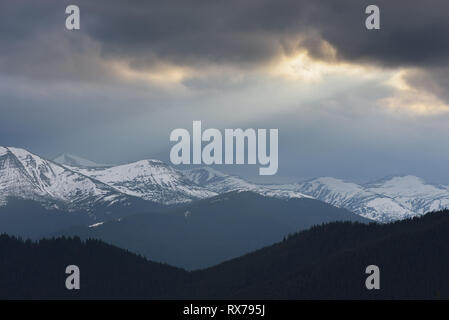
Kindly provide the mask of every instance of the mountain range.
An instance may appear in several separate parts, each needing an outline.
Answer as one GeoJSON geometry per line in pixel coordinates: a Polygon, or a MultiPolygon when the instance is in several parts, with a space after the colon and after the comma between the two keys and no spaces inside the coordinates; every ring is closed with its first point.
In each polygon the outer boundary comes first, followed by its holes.
{"type": "Polygon", "coordinates": [[[109,207],[120,204],[125,206],[130,205],[131,198],[125,194],[102,182],[83,175],[57,163],[45,159],[23,149],[0,147],[0,205],[6,205],[9,198],[32,200],[39,202],[51,209],[65,209],[69,211],[85,210],[90,214],[94,215],[97,207],[109,207]]]}
{"type": "Polygon", "coordinates": [[[386,222],[404,219],[409,217],[418,216],[433,211],[441,210],[449,207],[449,187],[440,185],[428,184],[422,179],[415,176],[405,175],[385,178],[381,180],[361,185],[329,177],[313,179],[299,184],[294,189],[311,196],[315,198],[336,206],[345,208],[364,217],[380,222],[386,222]]]}
{"type": "Polygon", "coordinates": [[[429,184],[422,179],[411,175],[395,176],[388,177],[377,181],[364,184],[358,184],[330,177],[322,177],[296,183],[275,185],[263,185],[250,183],[241,178],[227,175],[210,168],[198,168],[184,171],[187,177],[198,184],[219,194],[230,191],[241,190],[254,191],[264,195],[284,198],[301,197],[308,197],[326,202],[337,207],[344,208],[366,218],[379,222],[388,222],[424,214],[431,211],[441,210],[449,207],[449,186],[429,184]]]}
{"type": "Polygon", "coordinates": [[[143,160],[123,165],[102,166],[75,156],[61,156],[56,159],[71,163],[65,165],[45,159],[23,149],[13,148],[2,148],[0,158],[0,190],[3,201],[0,207],[0,232],[38,239],[46,235],[75,235],[87,238],[98,238],[141,254],[156,261],[165,262],[188,269],[203,268],[260,248],[280,240],[290,233],[326,222],[337,221],[368,221],[358,215],[300,194],[294,196],[261,186],[257,187],[235,177],[227,177],[227,181],[240,181],[232,186],[217,192],[206,186],[202,186],[187,173],[175,169],[157,160],[143,160]]]}
{"type": "Polygon", "coordinates": [[[198,185],[185,177],[181,172],[158,160],[142,160],[132,163],[104,168],[92,167],[87,168],[72,166],[66,166],[71,170],[101,182],[112,187],[122,193],[132,196],[138,197],[145,200],[152,201],[165,205],[177,205],[200,199],[211,197],[218,194],[198,185]]]}
{"type": "Polygon", "coordinates": [[[62,155],[51,161],[23,149],[10,147],[0,147],[0,232],[38,239],[46,235],[59,236],[78,236],[83,239],[96,238],[142,255],[154,261],[167,263],[190,270],[209,267],[280,241],[289,234],[322,224],[337,221],[346,221],[367,223],[375,221],[385,223],[421,215],[427,212],[446,208],[449,204],[449,187],[427,184],[422,179],[412,176],[396,176],[365,184],[358,184],[330,177],[324,177],[291,184],[257,184],[236,176],[229,175],[210,167],[198,167],[187,170],[179,170],[158,160],[144,160],[118,165],[98,164],[74,155],[62,155]]]}
{"type": "MultiPolygon", "coordinates": [[[[132,189],[127,189],[128,185],[134,188],[143,181],[125,181],[129,184],[120,190],[125,193],[150,199],[167,204],[179,203],[233,191],[252,191],[262,195],[287,199],[292,198],[312,198],[349,210],[366,218],[380,222],[385,222],[399,220],[433,211],[449,208],[449,186],[438,185],[426,183],[422,178],[409,175],[387,177],[377,181],[364,184],[358,184],[340,179],[329,177],[316,178],[301,182],[289,184],[258,184],[252,183],[240,177],[229,175],[210,167],[204,167],[178,171],[158,161],[151,160],[159,166],[164,166],[185,177],[172,178],[168,181],[179,181],[172,185],[186,185],[186,180],[204,189],[192,189],[191,185],[187,187],[192,193],[186,197],[174,196],[173,200],[162,201],[163,197],[156,198],[152,194],[148,198],[147,187],[135,194],[132,189]]],[[[126,179],[127,173],[121,176],[114,173],[116,170],[120,171],[122,167],[134,166],[138,163],[118,166],[107,169],[73,167],[72,169],[88,176],[96,178],[107,184],[120,184],[126,179]]],[[[150,184],[160,186],[166,190],[162,183],[151,177],[150,184]]],[[[148,176],[144,174],[141,178],[145,182],[148,176]]],[[[160,194],[164,194],[161,190],[160,194]]]]}
{"type": "Polygon", "coordinates": [[[143,160],[121,165],[111,165],[99,164],[76,156],[63,154],[52,161],[20,148],[0,147],[0,210],[14,199],[37,201],[47,210],[84,211],[93,223],[104,221],[121,215],[120,210],[134,213],[150,208],[181,205],[233,191],[251,191],[265,196],[284,199],[307,198],[319,200],[340,208],[344,208],[365,218],[380,222],[394,221],[449,207],[449,186],[430,184],[415,176],[395,176],[364,184],[358,184],[331,177],[323,177],[290,184],[256,184],[239,177],[226,174],[209,167],[203,167],[186,170],[179,170],[158,160],[143,160]]]}

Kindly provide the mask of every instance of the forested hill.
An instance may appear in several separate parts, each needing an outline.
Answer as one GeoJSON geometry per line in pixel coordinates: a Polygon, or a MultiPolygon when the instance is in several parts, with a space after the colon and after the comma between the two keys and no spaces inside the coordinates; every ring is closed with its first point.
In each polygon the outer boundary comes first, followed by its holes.
{"type": "Polygon", "coordinates": [[[99,298],[177,298],[175,285],[186,282],[187,271],[166,265],[147,261],[142,257],[97,240],[82,241],[78,238],[61,238],[34,242],[21,240],[3,235],[0,239],[0,299],[21,298],[60,298],[64,299],[99,298]],[[65,270],[68,265],[77,265],[80,270],[80,290],[67,290],[65,286],[66,277],[65,270]]]}
{"type": "Polygon", "coordinates": [[[449,299],[449,211],[430,213],[424,216],[389,224],[365,224],[346,222],[331,223],[315,227],[291,236],[283,242],[203,271],[198,271],[193,275],[196,288],[203,298],[230,298],[285,299],[435,299],[442,298],[449,299]],[[380,290],[366,290],[365,281],[368,276],[365,272],[367,265],[377,265],[380,269],[380,290]]]}
{"type": "Polygon", "coordinates": [[[36,242],[24,241],[6,236],[0,236],[0,298],[165,298],[169,299],[184,298],[207,298],[211,299],[246,298],[298,299],[303,298],[332,299],[336,298],[367,299],[387,298],[400,299],[412,299],[449,298],[449,211],[426,214],[422,217],[384,225],[337,222],[315,227],[291,236],[282,242],[208,269],[189,273],[166,265],[150,262],[134,254],[96,240],[82,241],[78,239],[61,238],[36,242]],[[79,265],[81,273],[81,290],[65,290],[65,267],[72,264],[79,265]],[[373,264],[380,267],[380,290],[366,290],[365,285],[365,267],[373,264]]]}

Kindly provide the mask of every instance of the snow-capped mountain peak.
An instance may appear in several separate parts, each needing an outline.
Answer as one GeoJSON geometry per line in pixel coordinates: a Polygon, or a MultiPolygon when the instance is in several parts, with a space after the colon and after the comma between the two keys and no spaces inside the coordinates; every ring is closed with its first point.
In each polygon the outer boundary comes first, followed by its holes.
{"type": "Polygon", "coordinates": [[[402,206],[412,211],[416,214],[423,214],[427,212],[447,208],[449,207],[449,191],[447,187],[427,183],[422,179],[418,177],[409,175],[404,176],[390,177],[391,178],[381,180],[377,182],[366,184],[365,188],[371,192],[389,197],[402,206]]]}
{"type": "Polygon", "coordinates": [[[84,209],[89,210],[99,203],[108,206],[115,203],[126,204],[129,199],[166,205],[175,205],[234,191],[250,191],[266,196],[284,198],[314,198],[338,207],[345,208],[366,218],[384,222],[406,218],[449,207],[449,187],[426,183],[423,179],[411,175],[389,177],[363,185],[330,177],[321,177],[300,183],[276,185],[256,184],[237,176],[228,175],[210,167],[201,167],[180,171],[158,160],[147,159],[121,165],[105,167],[85,159],[69,155],[65,155],[56,160],[67,163],[63,165],[43,158],[23,149],[11,147],[0,147],[0,205],[6,205],[8,197],[35,200],[50,205],[61,204],[70,209],[77,210],[84,209]]]}
{"type": "Polygon", "coordinates": [[[102,203],[107,206],[116,201],[126,201],[125,196],[113,188],[105,184],[82,175],[54,162],[42,158],[24,149],[9,147],[0,147],[0,203],[4,205],[9,197],[22,199],[35,200],[48,205],[64,205],[69,209],[90,211],[92,204],[102,203]]]}
{"type": "Polygon", "coordinates": [[[403,176],[393,176],[362,185],[333,178],[318,178],[307,181],[298,185],[298,190],[315,198],[339,207],[343,207],[364,217],[383,222],[402,219],[423,214],[430,211],[443,209],[449,207],[449,191],[446,187],[428,184],[422,179],[418,177],[409,175],[403,176]]]}
{"type": "Polygon", "coordinates": [[[438,195],[446,192],[441,188],[431,184],[426,184],[424,180],[415,176],[407,175],[405,176],[398,176],[380,180],[381,181],[366,184],[365,187],[375,192],[381,193],[392,197],[403,196],[410,196],[431,195],[429,194],[438,195]]]}
{"type": "Polygon", "coordinates": [[[124,193],[130,195],[164,204],[174,204],[188,202],[195,199],[200,199],[217,195],[216,193],[191,182],[183,175],[178,171],[161,161],[149,159],[121,165],[105,168],[86,168],[70,167],[71,169],[87,176],[91,177],[111,186],[124,193]]]}

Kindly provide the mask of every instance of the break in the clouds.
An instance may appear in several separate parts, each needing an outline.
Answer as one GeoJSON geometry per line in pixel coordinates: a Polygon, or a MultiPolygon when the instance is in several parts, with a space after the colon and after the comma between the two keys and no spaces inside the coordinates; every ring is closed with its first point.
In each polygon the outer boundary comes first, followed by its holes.
{"type": "Polygon", "coordinates": [[[397,173],[418,174],[433,180],[449,179],[444,176],[444,160],[449,160],[447,144],[449,112],[449,73],[448,4],[445,0],[417,1],[312,0],[140,1],[15,1],[3,0],[0,5],[0,98],[0,144],[22,146],[50,156],[63,152],[77,153],[101,162],[119,162],[151,157],[167,160],[169,147],[168,134],[174,128],[190,126],[193,120],[202,120],[206,126],[219,128],[254,127],[279,128],[280,150],[279,174],[297,178],[325,175],[362,179],[397,173]],[[65,30],[65,6],[76,3],[81,9],[81,31],[65,30]],[[381,8],[381,30],[368,31],[365,27],[365,7],[374,3],[381,8]]]}

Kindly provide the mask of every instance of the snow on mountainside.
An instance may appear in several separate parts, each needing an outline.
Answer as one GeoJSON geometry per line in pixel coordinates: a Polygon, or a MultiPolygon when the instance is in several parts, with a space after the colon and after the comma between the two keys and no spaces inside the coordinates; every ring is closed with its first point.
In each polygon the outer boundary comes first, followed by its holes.
{"type": "Polygon", "coordinates": [[[103,182],[126,194],[168,205],[189,202],[196,199],[201,199],[217,195],[214,191],[204,188],[189,180],[178,171],[158,160],[142,160],[132,163],[106,168],[90,168],[68,167],[73,170],[103,182]]]}
{"type": "Polygon", "coordinates": [[[128,201],[139,201],[170,205],[186,203],[198,199],[202,199],[233,191],[250,191],[266,196],[282,198],[314,198],[338,207],[347,209],[366,218],[384,222],[402,219],[449,207],[449,187],[429,184],[414,176],[397,176],[362,185],[328,177],[317,178],[300,183],[279,185],[266,185],[251,183],[239,177],[225,174],[209,167],[203,167],[180,171],[158,160],[143,160],[123,165],[103,167],[88,160],[73,156],[65,155],[55,159],[66,164],[62,165],[42,158],[23,149],[0,147],[0,206],[5,205],[8,197],[33,200],[48,204],[48,206],[61,205],[68,209],[94,211],[96,206],[127,205],[128,201]]]}
{"type": "Polygon", "coordinates": [[[430,211],[440,210],[449,207],[449,191],[447,187],[427,184],[420,178],[413,176],[399,176],[387,178],[373,183],[360,185],[333,178],[320,178],[307,181],[298,185],[298,190],[316,198],[339,207],[343,207],[364,217],[383,222],[403,219],[423,214],[430,211]]]}
{"type": "Polygon", "coordinates": [[[192,169],[181,171],[189,180],[214,192],[220,194],[233,191],[251,191],[262,195],[281,198],[312,198],[294,189],[294,185],[266,185],[254,184],[236,176],[227,175],[214,169],[207,167],[201,167],[199,168],[192,169]]]}
{"type": "Polygon", "coordinates": [[[216,170],[205,167],[183,171],[190,180],[217,193],[239,190],[257,192],[264,195],[284,198],[299,197],[311,197],[341,208],[345,208],[366,218],[381,222],[385,222],[403,219],[423,214],[430,211],[439,210],[449,207],[449,188],[444,186],[437,186],[426,184],[419,178],[412,176],[394,177],[366,185],[360,185],[329,177],[318,178],[295,184],[275,185],[260,185],[250,183],[241,178],[227,175],[216,170]]]}
{"type": "Polygon", "coordinates": [[[126,204],[127,197],[113,188],[103,183],[91,179],[78,173],[72,171],[60,165],[42,158],[23,149],[8,147],[0,147],[0,205],[6,205],[8,197],[38,201],[49,206],[64,206],[70,210],[84,210],[91,211],[92,207],[96,205],[108,206],[117,203],[122,203],[126,204]]]}
{"type": "Polygon", "coordinates": [[[364,185],[364,187],[368,190],[375,193],[384,195],[391,198],[402,206],[413,211],[418,214],[423,214],[430,211],[438,210],[449,207],[449,190],[447,186],[440,186],[427,184],[420,178],[413,176],[399,176],[364,185]]]}
{"type": "Polygon", "coordinates": [[[109,165],[96,163],[87,159],[86,159],[76,156],[69,154],[62,154],[59,156],[52,160],[58,164],[70,166],[85,167],[107,167],[111,165],[109,165]]]}
{"type": "Polygon", "coordinates": [[[415,215],[413,211],[404,207],[393,199],[387,196],[367,190],[362,186],[356,184],[333,178],[319,178],[307,181],[302,183],[297,186],[298,190],[310,195],[315,198],[338,207],[343,207],[366,218],[372,219],[378,221],[387,221],[401,219],[415,215]]]}

